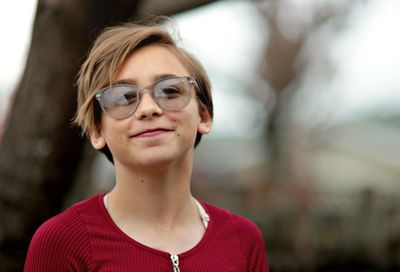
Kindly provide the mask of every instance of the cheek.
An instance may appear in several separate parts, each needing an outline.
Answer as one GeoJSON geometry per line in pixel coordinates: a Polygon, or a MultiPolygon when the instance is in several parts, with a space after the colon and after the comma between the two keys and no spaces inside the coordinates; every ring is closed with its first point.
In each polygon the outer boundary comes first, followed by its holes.
{"type": "Polygon", "coordinates": [[[122,135],[118,135],[117,133],[110,133],[106,135],[105,136],[105,140],[108,146],[111,148],[119,146],[122,146],[126,143],[127,139],[128,138],[122,135]]]}
{"type": "Polygon", "coordinates": [[[174,118],[174,117],[170,118],[175,122],[181,123],[184,127],[193,127],[197,123],[199,118],[197,116],[196,112],[190,112],[184,111],[186,112],[183,112],[174,118]]]}
{"type": "Polygon", "coordinates": [[[124,142],[124,138],[122,135],[118,137],[118,143],[121,144],[124,142]]]}
{"type": "Polygon", "coordinates": [[[184,112],[179,120],[181,124],[181,128],[177,136],[183,137],[188,140],[194,140],[197,134],[198,126],[200,119],[196,111],[191,111],[193,112],[184,112]]]}
{"type": "Polygon", "coordinates": [[[126,122],[110,123],[105,123],[104,125],[103,134],[107,144],[110,146],[111,145],[116,145],[116,144],[120,145],[127,141],[127,137],[125,133],[124,132],[128,130],[128,125],[126,122]]]}

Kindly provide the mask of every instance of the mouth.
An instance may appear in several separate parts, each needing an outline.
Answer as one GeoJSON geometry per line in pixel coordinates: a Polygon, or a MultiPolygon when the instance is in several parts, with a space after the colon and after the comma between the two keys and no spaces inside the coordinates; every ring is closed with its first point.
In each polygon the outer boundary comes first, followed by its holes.
{"type": "Polygon", "coordinates": [[[173,131],[172,129],[164,128],[155,128],[153,129],[149,129],[141,131],[133,135],[132,137],[153,137],[164,133],[167,132],[173,131]]]}

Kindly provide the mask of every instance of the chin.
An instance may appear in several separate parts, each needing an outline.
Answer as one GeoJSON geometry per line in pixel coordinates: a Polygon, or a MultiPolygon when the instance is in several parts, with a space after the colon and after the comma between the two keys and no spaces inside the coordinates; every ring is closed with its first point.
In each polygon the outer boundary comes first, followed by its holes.
{"type": "Polygon", "coordinates": [[[136,161],[137,165],[144,168],[148,167],[152,169],[161,169],[166,168],[175,164],[184,164],[192,162],[192,154],[191,150],[176,150],[159,150],[160,152],[155,151],[153,152],[148,152],[142,156],[140,156],[140,160],[136,161]]]}
{"type": "Polygon", "coordinates": [[[152,148],[147,148],[143,150],[138,149],[134,152],[130,154],[131,161],[136,164],[143,166],[150,165],[148,166],[160,164],[167,163],[174,160],[174,159],[177,155],[175,150],[171,150],[170,148],[150,147],[152,148]]]}
{"type": "Polygon", "coordinates": [[[153,169],[158,168],[162,168],[167,167],[172,164],[176,161],[174,157],[170,156],[154,156],[150,158],[141,158],[141,160],[139,161],[137,161],[137,165],[145,168],[148,167],[152,168],[153,169]]]}

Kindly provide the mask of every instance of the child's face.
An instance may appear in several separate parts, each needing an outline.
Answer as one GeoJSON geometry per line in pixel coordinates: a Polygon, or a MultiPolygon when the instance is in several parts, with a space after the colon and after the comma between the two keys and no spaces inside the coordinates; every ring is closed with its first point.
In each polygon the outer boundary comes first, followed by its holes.
{"type": "MultiPolygon", "coordinates": [[[[132,115],[123,119],[115,119],[103,112],[100,131],[91,133],[90,137],[93,145],[96,149],[101,149],[107,144],[113,156],[115,165],[120,164],[133,167],[163,167],[179,160],[191,159],[195,139],[197,132],[205,134],[211,130],[211,119],[208,112],[200,110],[194,92],[188,104],[180,110],[165,110],[158,106],[150,95],[149,90],[142,92],[140,104],[132,115]]],[[[117,74],[115,81],[128,80],[139,86],[150,86],[159,78],[167,75],[180,77],[191,76],[176,56],[165,47],[157,46],[147,46],[136,51],[128,57],[117,74]]]]}

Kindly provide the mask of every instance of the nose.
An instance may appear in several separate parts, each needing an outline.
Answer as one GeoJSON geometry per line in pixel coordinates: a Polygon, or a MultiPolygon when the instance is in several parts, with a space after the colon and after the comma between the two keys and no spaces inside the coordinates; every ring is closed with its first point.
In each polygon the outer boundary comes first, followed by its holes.
{"type": "Polygon", "coordinates": [[[143,92],[140,100],[136,110],[135,113],[135,117],[139,119],[149,119],[162,115],[163,112],[159,105],[155,102],[151,95],[147,92],[143,92]]]}

